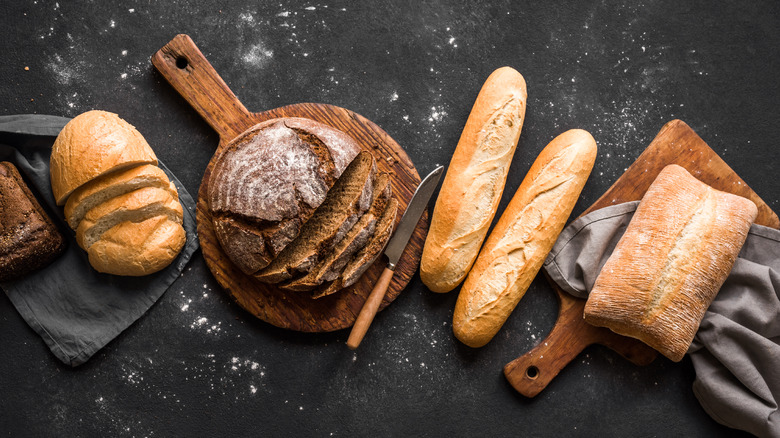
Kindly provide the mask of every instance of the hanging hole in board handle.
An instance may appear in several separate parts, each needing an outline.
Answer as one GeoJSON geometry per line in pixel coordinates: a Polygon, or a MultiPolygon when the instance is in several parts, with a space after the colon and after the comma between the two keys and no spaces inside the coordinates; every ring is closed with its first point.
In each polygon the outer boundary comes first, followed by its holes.
{"type": "Polygon", "coordinates": [[[526,377],[531,380],[535,380],[539,375],[539,369],[535,366],[530,366],[526,369],[525,373],[526,377]]]}
{"type": "Polygon", "coordinates": [[[184,56],[180,56],[176,58],[176,67],[183,70],[184,69],[188,66],[188,61],[184,56]]]}

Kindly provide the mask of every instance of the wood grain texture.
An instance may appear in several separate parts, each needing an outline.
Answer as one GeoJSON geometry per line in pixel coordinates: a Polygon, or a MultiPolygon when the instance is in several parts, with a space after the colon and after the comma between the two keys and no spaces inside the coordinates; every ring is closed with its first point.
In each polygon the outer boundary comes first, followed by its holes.
{"type": "MultiPolygon", "coordinates": [[[[420,180],[420,176],[407,154],[385,131],[369,120],[349,110],[331,105],[316,103],[300,103],[257,113],[249,113],[187,35],[179,35],[153,55],[152,63],[168,81],[192,106],[221,137],[215,156],[235,137],[260,122],[279,117],[300,117],[312,119],[340,130],[355,139],[360,146],[374,155],[379,171],[390,173],[393,197],[399,201],[399,212],[404,212],[420,180]]],[[[306,332],[334,331],[352,326],[366,299],[385,266],[386,260],[381,256],[354,285],[335,294],[315,300],[307,293],[284,292],[274,286],[259,282],[236,267],[223,252],[215,236],[207,201],[209,179],[216,160],[212,158],[204,173],[198,195],[196,216],[199,239],[206,264],[218,282],[240,306],[259,318],[277,327],[306,332]]],[[[380,306],[381,311],[400,294],[417,270],[429,223],[427,210],[421,218],[396,268],[395,273],[380,306]]],[[[396,218],[396,227],[401,218],[400,214],[396,218]]]]}
{"type": "MultiPolygon", "coordinates": [[[[756,223],[774,228],[780,228],[780,219],[769,207],[687,124],[680,120],[673,120],[666,124],[647,148],[616,182],[593,204],[582,215],[601,208],[625,202],[640,200],[658,174],[666,165],[677,164],[688,170],[692,175],[715,188],[751,199],[759,207],[756,223]]],[[[656,351],[635,339],[621,336],[605,328],[592,326],[583,321],[583,312],[586,301],[567,294],[550,281],[560,301],[559,316],[550,334],[537,347],[506,365],[504,369],[505,377],[516,390],[527,397],[533,397],[541,392],[564,367],[589,345],[600,344],[609,347],[637,365],[646,365],[652,362],[657,355],[656,351]]]]}

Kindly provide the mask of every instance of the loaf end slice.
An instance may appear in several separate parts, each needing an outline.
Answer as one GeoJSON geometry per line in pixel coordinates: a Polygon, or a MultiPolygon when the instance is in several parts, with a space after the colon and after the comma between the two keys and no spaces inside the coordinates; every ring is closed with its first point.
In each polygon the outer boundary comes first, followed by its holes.
{"type": "Polygon", "coordinates": [[[160,215],[138,222],[125,221],[114,226],[105,232],[87,251],[91,266],[99,272],[116,275],[131,276],[145,276],[166,268],[176,258],[186,242],[186,234],[181,224],[171,220],[166,215],[160,215]]]}
{"type": "Polygon", "coordinates": [[[266,267],[254,274],[255,278],[266,283],[276,283],[293,278],[294,275],[308,272],[321,257],[333,248],[336,244],[357,221],[360,216],[369,208],[372,196],[373,183],[376,167],[373,155],[364,151],[357,155],[328,193],[324,201],[309,220],[304,224],[298,237],[285,247],[283,251],[266,267]]]}
{"type": "Polygon", "coordinates": [[[37,201],[14,165],[9,162],[0,162],[0,281],[13,280],[49,265],[65,249],[65,239],[37,201]]]}
{"type": "Polygon", "coordinates": [[[599,274],[585,307],[584,318],[589,324],[606,327],[619,334],[639,339],[674,361],[680,361],[689,347],[704,315],[729,273],[757,214],[757,206],[748,199],[714,189],[696,179],[680,166],[671,165],[664,168],[645,194],[625,232],[599,274]]]}

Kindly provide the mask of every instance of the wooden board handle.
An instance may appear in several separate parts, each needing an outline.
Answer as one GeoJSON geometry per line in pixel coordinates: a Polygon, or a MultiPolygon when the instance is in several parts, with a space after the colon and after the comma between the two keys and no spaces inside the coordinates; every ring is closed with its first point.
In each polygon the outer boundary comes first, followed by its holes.
{"type": "Polygon", "coordinates": [[[649,365],[656,357],[658,352],[637,340],[618,335],[605,328],[593,326],[585,322],[583,316],[585,301],[567,295],[563,292],[556,289],[561,306],[556,324],[546,339],[529,352],[507,364],[504,368],[505,377],[516,390],[527,397],[533,397],[540,393],[559,373],[567,365],[587,347],[595,343],[609,347],[636,365],[649,365]]]}
{"type": "Polygon", "coordinates": [[[249,113],[187,34],[179,34],[152,56],[152,64],[207,122],[219,135],[223,142],[228,142],[252,125],[249,113]]]}
{"type": "Polygon", "coordinates": [[[385,268],[371,292],[361,310],[355,322],[347,342],[348,347],[355,350],[361,342],[374,318],[383,299],[394,274],[394,271],[389,268],[385,268]]]}

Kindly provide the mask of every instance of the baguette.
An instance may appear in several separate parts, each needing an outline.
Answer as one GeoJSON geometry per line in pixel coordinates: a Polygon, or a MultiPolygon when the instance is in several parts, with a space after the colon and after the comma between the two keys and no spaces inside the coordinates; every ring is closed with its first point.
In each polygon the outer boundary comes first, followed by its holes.
{"type": "Polygon", "coordinates": [[[532,166],[483,247],[459,294],[454,312],[453,329],[455,336],[466,345],[473,347],[482,347],[493,338],[525,293],[538,272],[571,213],[595,162],[597,148],[594,138],[586,131],[576,129],[564,132],[547,145],[532,166]]]}
{"type": "Polygon", "coordinates": [[[697,331],[704,314],[726,279],[744,243],[757,214],[757,205],[745,198],[717,190],[698,180],[680,166],[670,164],[661,171],[644,196],[624,233],[597,278],[584,309],[584,320],[592,325],[606,327],[617,333],[639,339],[676,363],[684,357],[697,331]]]}
{"type": "Polygon", "coordinates": [[[524,120],[527,95],[526,84],[521,74],[509,67],[502,67],[492,73],[485,82],[475,102],[452,158],[435,206],[421,260],[420,273],[423,283],[434,292],[449,292],[464,280],[475,260],[493,219],[504,188],[509,167],[515,151],[524,120]]]}

